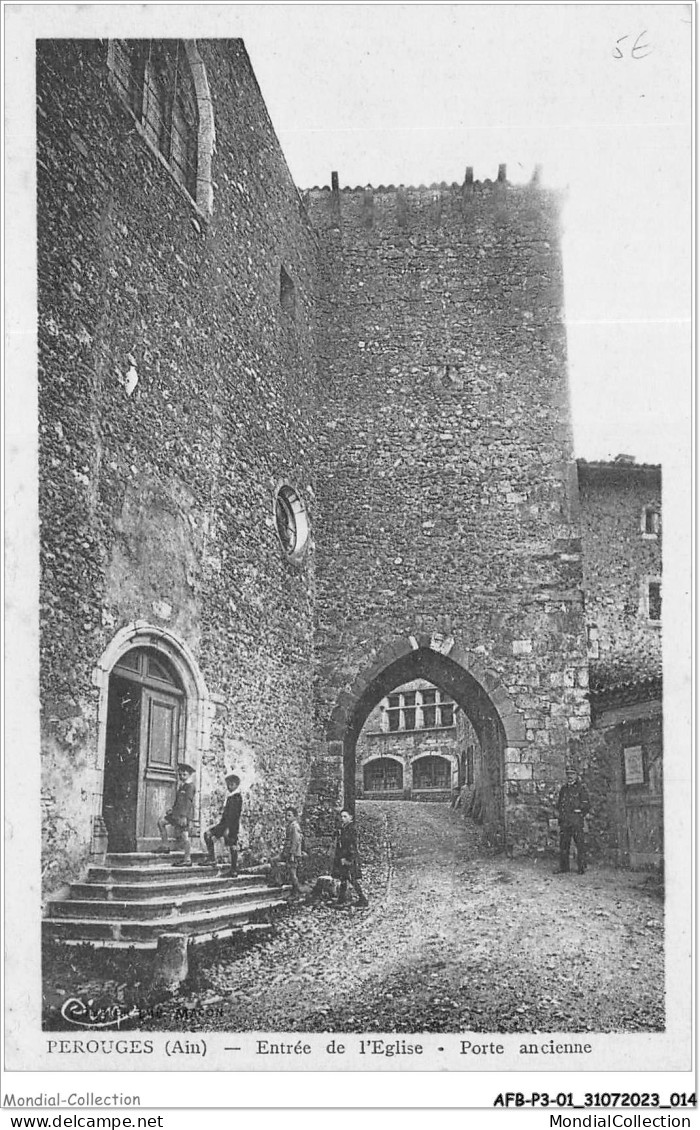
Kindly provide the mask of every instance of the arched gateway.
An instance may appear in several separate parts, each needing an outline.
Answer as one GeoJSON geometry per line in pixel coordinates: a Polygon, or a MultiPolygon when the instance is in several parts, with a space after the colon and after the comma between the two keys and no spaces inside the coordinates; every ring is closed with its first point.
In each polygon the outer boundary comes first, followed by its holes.
{"type": "Polygon", "coordinates": [[[475,656],[450,637],[421,635],[402,636],[379,649],[348,690],[341,692],[327,724],[326,734],[328,743],[326,774],[336,772],[343,779],[343,803],[352,809],[355,801],[356,743],[364,722],[379,701],[395,687],[420,677],[438,685],[452,696],[468,717],[480,741],[486,768],[481,790],[485,824],[491,839],[503,843],[508,841],[507,810],[505,799],[506,769],[506,750],[514,751],[527,744],[524,721],[497,675],[483,666],[475,656]]]}

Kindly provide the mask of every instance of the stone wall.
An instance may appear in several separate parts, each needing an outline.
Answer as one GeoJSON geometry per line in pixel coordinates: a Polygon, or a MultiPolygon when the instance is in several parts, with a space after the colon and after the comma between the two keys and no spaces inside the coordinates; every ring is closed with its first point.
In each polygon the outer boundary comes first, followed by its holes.
{"type": "Polygon", "coordinates": [[[414,189],[315,189],[306,194],[309,214],[322,240],[320,361],[323,395],[319,448],[318,624],[317,645],[321,721],[329,718],[388,641],[422,634],[452,636],[472,667],[478,662],[516,707],[524,738],[503,751],[510,834],[517,843],[542,846],[548,842],[552,792],[562,777],[568,741],[588,729],[587,670],[581,586],[581,548],[568,402],[557,197],[535,186],[511,187],[501,175],[500,181],[414,189]]]}
{"type": "Polygon", "coordinates": [[[584,564],[583,570],[592,682],[599,686],[657,676],[661,671],[661,622],[650,622],[645,601],[645,588],[648,577],[660,579],[662,567],[661,495],[661,470],[659,466],[637,465],[632,462],[592,463],[578,461],[584,564]],[[644,532],[643,511],[647,507],[658,514],[658,532],[649,534],[644,532]]]}
{"type": "Polygon", "coordinates": [[[239,765],[245,777],[244,839],[261,852],[282,836],[284,803],[304,801],[312,746],[313,547],[300,565],[286,558],[275,530],[273,500],[280,480],[294,484],[315,522],[313,442],[317,387],[314,324],[316,242],[278,145],[241,41],[201,41],[199,47],[210,90],[216,140],[211,169],[212,211],[197,207],[144,137],[109,77],[106,41],[39,41],[37,53],[40,480],[42,571],[41,685],[46,849],[44,864],[48,888],[77,873],[87,856],[95,793],[99,789],[97,691],[92,682],[96,663],[119,629],[141,620],[168,632],[192,653],[211,697],[209,746],[201,776],[202,822],[224,794],[219,777],[224,765],[239,765]],[[281,268],[294,283],[295,310],[280,305],[281,268]]]}
{"type": "Polygon", "coordinates": [[[596,626],[601,678],[634,650],[652,667],[659,659],[659,629],[639,621],[640,576],[660,570],[660,539],[638,539],[641,506],[658,498],[656,469],[609,480],[581,473],[587,563],[583,572],[579,500],[569,414],[557,196],[537,185],[511,186],[501,168],[497,181],[414,188],[311,189],[302,200],[293,185],[241,41],[187,43],[207,124],[195,202],[178,183],[115,89],[107,41],[40,41],[37,54],[40,463],[42,574],[41,680],[47,888],[75,875],[87,858],[101,787],[100,742],[104,743],[104,690],[116,641],[138,625],[185,656],[199,694],[193,736],[200,759],[201,822],[208,822],[223,797],[221,772],[235,766],[244,777],[243,839],[259,855],[277,847],[285,803],[305,804],[308,833],[323,838],[357,734],[376,703],[402,681],[426,677],[454,696],[475,727],[487,824],[494,843],[539,850],[553,845],[552,816],[566,761],[597,758],[601,737],[590,732],[586,622],[596,626]],[[311,522],[311,544],[300,561],[285,554],[275,526],[274,497],[281,482],[295,488],[311,522]]]}

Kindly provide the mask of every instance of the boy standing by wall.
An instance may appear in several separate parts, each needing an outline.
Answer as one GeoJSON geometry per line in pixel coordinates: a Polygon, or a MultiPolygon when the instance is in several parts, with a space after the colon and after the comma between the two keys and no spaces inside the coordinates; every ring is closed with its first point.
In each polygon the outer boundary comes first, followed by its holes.
{"type": "Polygon", "coordinates": [[[232,773],[227,775],[225,779],[228,791],[228,795],[219,822],[204,833],[204,839],[207,849],[207,858],[201,865],[210,866],[215,863],[215,850],[214,839],[223,838],[225,845],[229,847],[231,865],[229,874],[233,877],[237,874],[238,844],[239,831],[242,806],[242,797],[239,791],[240,779],[236,774],[232,773]]]}
{"type": "Polygon", "coordinates": [[[288,875],[293,889],[293,898],[299,898],[301,894],[301,887],[298,877],[298,869],[303,853],[303,835],[298,819],[298,811],[292,806],[285,809],[286,825],[285,842],[281,859],[286,863],[288,875]]]}

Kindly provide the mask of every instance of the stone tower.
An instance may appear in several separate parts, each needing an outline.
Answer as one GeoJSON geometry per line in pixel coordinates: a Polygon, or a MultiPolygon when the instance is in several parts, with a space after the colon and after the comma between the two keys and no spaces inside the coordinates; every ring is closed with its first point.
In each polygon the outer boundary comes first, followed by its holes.
{"type": "Polygon", "coordinates": [[[574,739],[589,729],[588,676],[583,609],[581,549],[568,391],[557,195],[538,185],[510,186],[502,165],[496,181],[475,182],[469,168],[463,185],[341,189],[315,188],[305,195],[309,216],[319,236],[319,375],[316,657],[320,716],[327,740],[324,762],[327,777],[343,759],[346,803],[353,795],[355,741],[365,718],[384,694],[407,679],[426,677],[454,695],[476,730],[488,769],[481,783],[487,827],[494,843],[533,848],[546,846],[555,798],[574,739]]]}

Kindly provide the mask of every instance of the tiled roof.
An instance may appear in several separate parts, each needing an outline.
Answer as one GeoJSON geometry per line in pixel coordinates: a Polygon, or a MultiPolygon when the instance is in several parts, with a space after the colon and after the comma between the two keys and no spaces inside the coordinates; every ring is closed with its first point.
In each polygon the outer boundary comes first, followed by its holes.
{"type": "Polygon", "coordinates": [[[619,704],[637,702],[662,697],[663,681],[662,676],[658,675],[617,682],[613,680],[603,683],[596,680],[596,685],[592,685],[589,694],[593,706],[599,706],[603,700],[613,699],[619,704]]]}

